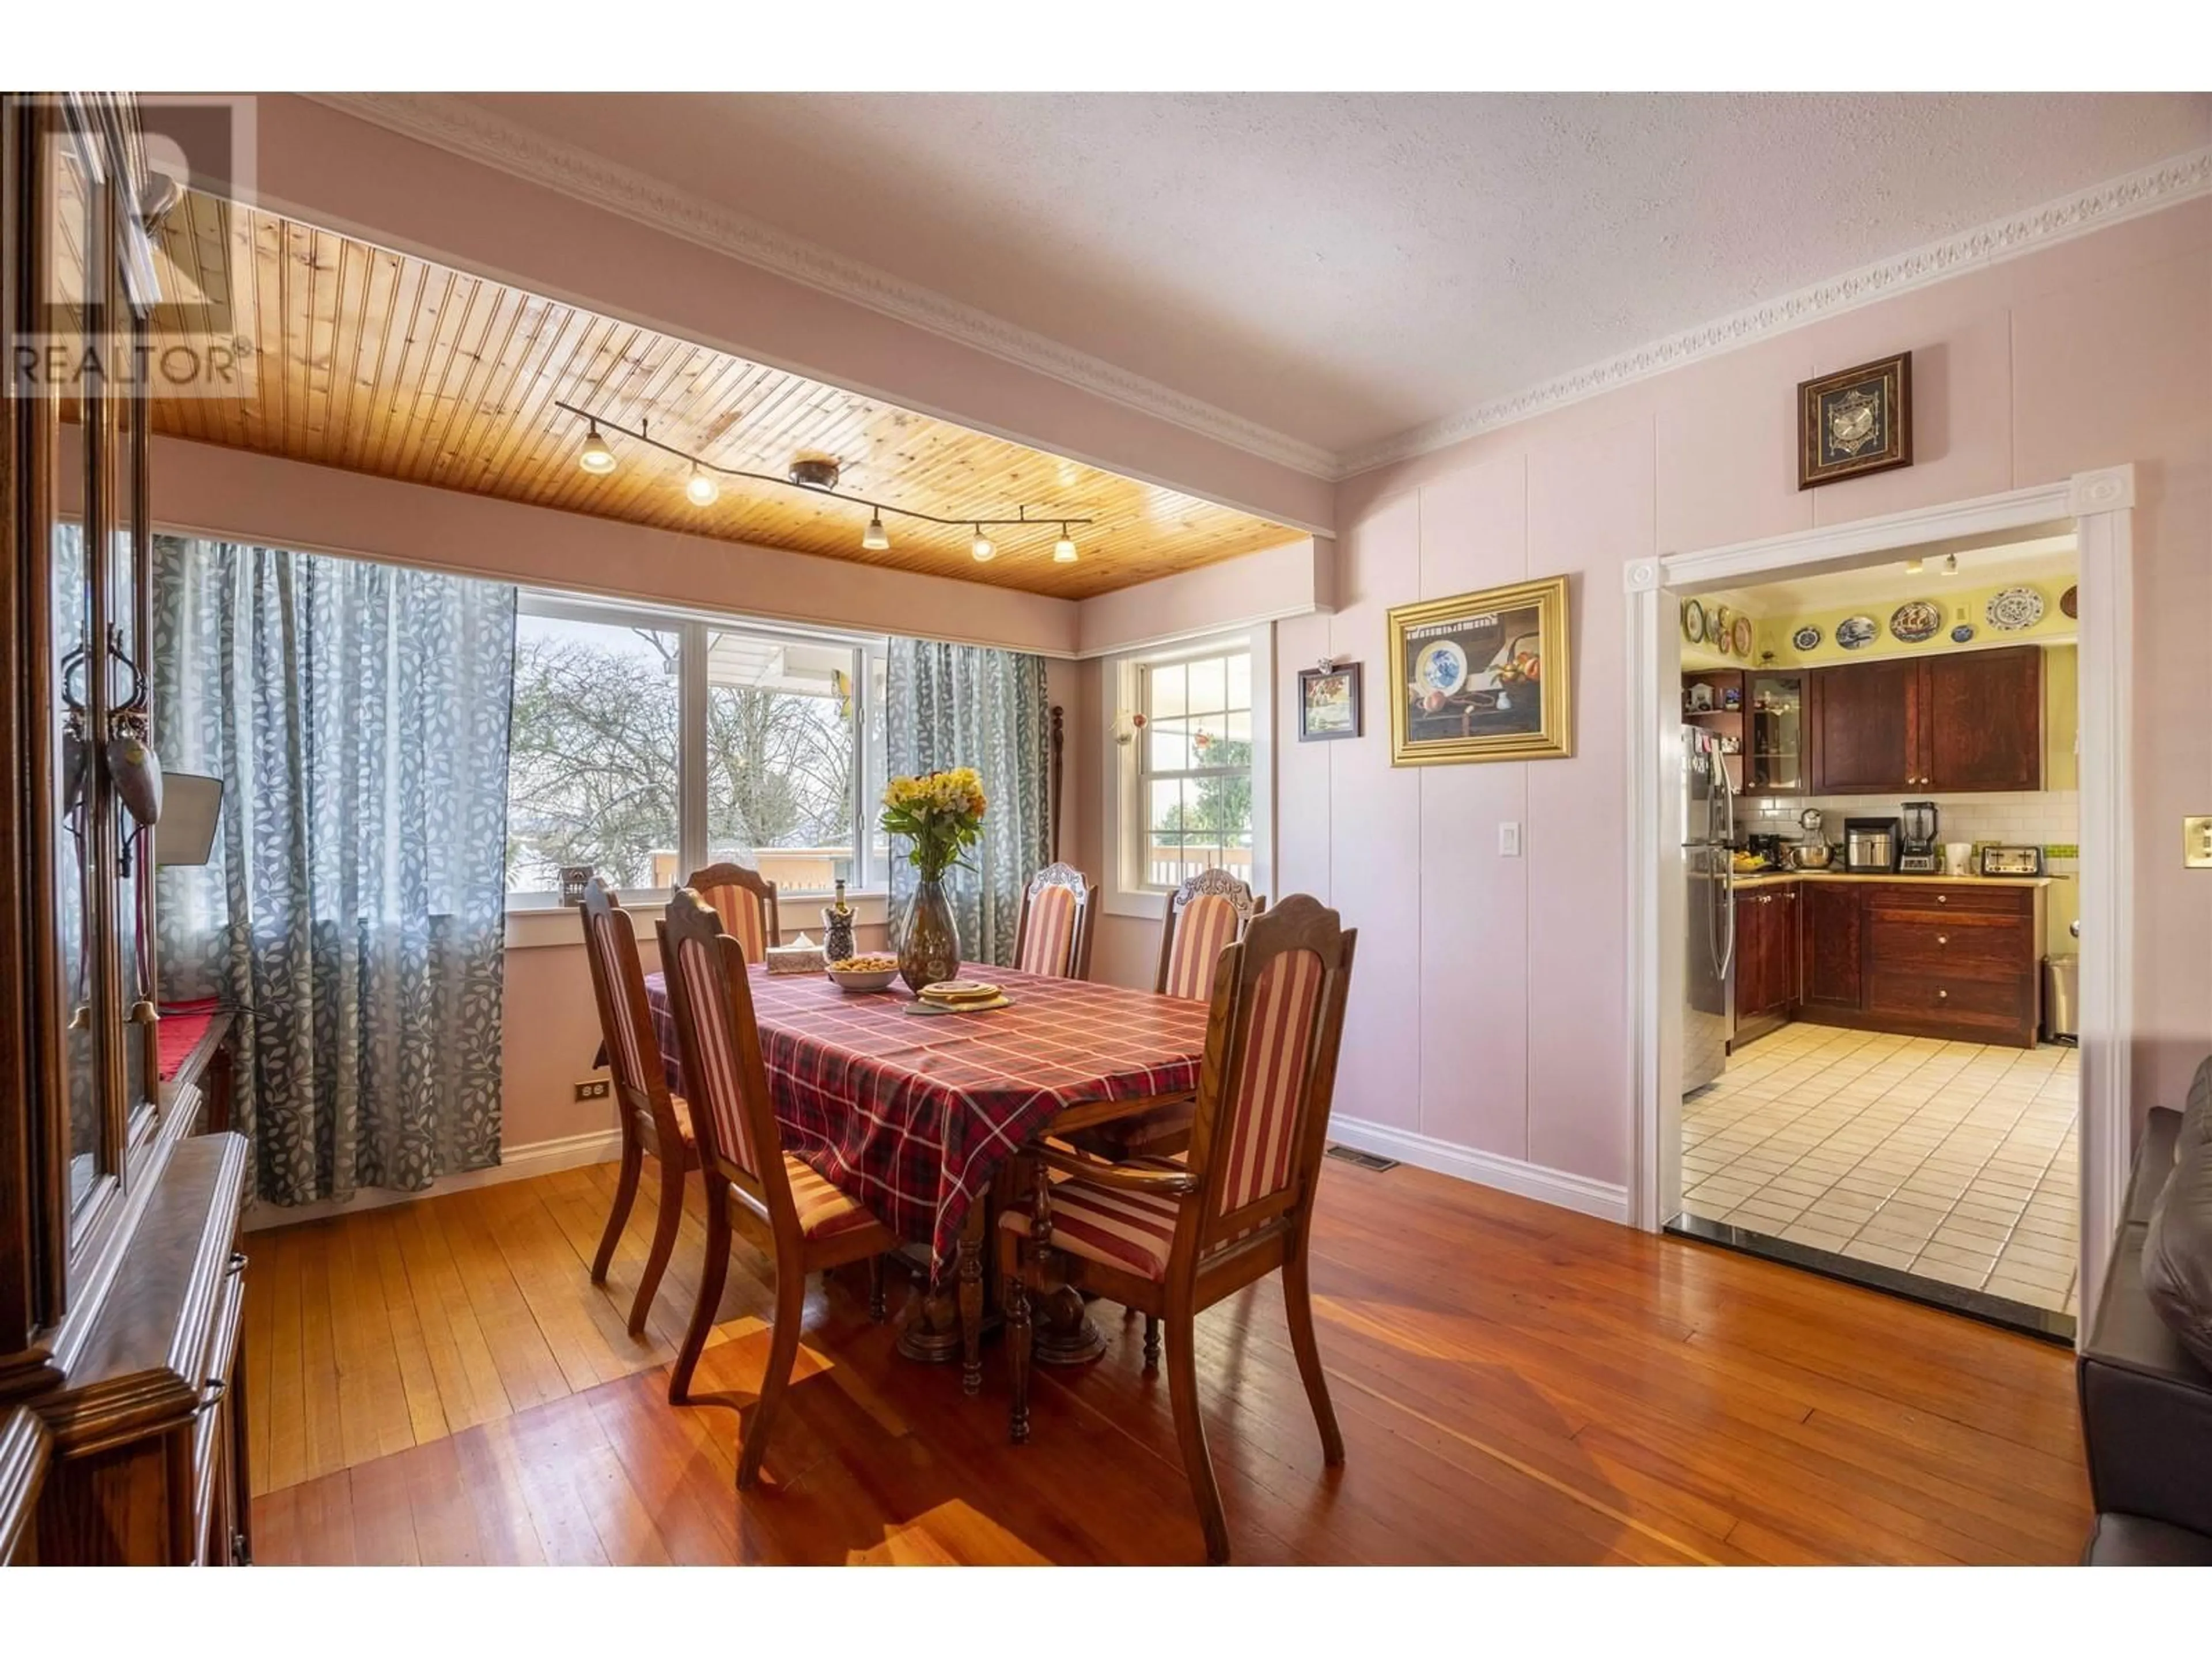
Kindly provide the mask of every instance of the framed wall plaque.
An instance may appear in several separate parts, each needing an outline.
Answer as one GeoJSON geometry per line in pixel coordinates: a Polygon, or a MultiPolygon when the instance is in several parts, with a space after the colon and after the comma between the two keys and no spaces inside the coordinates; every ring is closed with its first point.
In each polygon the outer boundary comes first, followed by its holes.
{"type": "Polygon", "coordinates": [[[1299,672],[1299,740],[1303,742],[1359,738],[1364,730],[1361,664],[1332,664],[1328,666],[1304,670],[1299,672]]]}
{"type": "Polygon", "coordinates": [[[1564,757],[1573,753],[1567,578],[1555,578],[1394,608],[1388,618],[1393,765],[1407,765],[1564,757]]]}
{"type": "Polygon", "coordinates": [[[1798,465],[1800,489],[1912,465],[1911,355],[1910,351],[1798,384],[1798,465]]]}

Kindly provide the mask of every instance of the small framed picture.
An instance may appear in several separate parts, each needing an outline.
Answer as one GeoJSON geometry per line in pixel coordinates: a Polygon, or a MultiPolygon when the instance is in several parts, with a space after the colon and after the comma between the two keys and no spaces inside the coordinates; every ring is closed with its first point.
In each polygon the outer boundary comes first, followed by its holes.
{"type": "Polygon", "coordinates": [[[1359,738],[1363,731],[1362,665],[1352,663],[1304,670],[1299,672],[1299,741],[1312,741],[1359,738]]]}
{"type": "Polygon", "coordinates": [[[1912,465],[1911,352],[1904,353],[1799,383],[1799,489],[1912,465]]]}

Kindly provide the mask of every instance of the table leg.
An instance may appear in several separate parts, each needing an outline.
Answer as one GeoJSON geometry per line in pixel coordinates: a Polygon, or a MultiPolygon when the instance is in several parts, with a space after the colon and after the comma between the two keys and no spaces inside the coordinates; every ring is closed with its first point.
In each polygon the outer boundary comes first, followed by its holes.
{"type": "Polygon", "coordinates": [[[1062,1259],[1057,1251],[1047,1251],[1043,1270],[1047,1281],[1031,1295],[1034,1327],[1032,1343],[1033,1358],[1037,1364],[1059,1366],[1088,1364],[1105,1352],[1105,1338],[1087,1315],[1085,1295],[1066,1281],[1061,1267],[1062,1259]]]}
{"type": "Polygon", "coordinates": [[[981,1345],[990,1316],[983,1276],[983,1260],[988,1235],[988,1206],[980,1202],[972,1207],[957,1244],[953,1270],[945,1283],[921,1287],[912,1298],[896,1346],[902,1358],[928,1364],[962,1363],[963,1393],[977,1394],[981,1378],[981,1345]]]}
{"type": "Polygon", "coordinates": [[[979,1393],[981,1377],[981,1342],[983,1311],[982,1242],[964,1230],[958,1246],[957,1302],[963,1356],[963,1392],[970,1396],[979,1393]]]}

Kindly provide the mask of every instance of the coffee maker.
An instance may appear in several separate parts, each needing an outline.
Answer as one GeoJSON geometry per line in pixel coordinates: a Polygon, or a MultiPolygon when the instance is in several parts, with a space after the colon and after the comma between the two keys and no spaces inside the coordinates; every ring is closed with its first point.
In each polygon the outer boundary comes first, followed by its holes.
{"type": "Polygon", "coordinates": [[[1936,802],[1923,800],[1901,802],[1901,845],[1896,869],[1899,874],[1938,874],[1942,869],[1939,835],[1940,813],[1936,802]]]}

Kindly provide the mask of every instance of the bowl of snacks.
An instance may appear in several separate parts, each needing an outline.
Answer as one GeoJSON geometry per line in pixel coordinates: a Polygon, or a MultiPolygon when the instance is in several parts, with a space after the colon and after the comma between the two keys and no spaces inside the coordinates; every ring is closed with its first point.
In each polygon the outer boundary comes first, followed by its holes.
{"type": "Polygon", "coordinates": [[[876,991],[888,988],[898,974],[897,957],[888,954],[861,954],[833,962],[827,968],[828,975],[843,989],[853,992],[876,991]]]}

